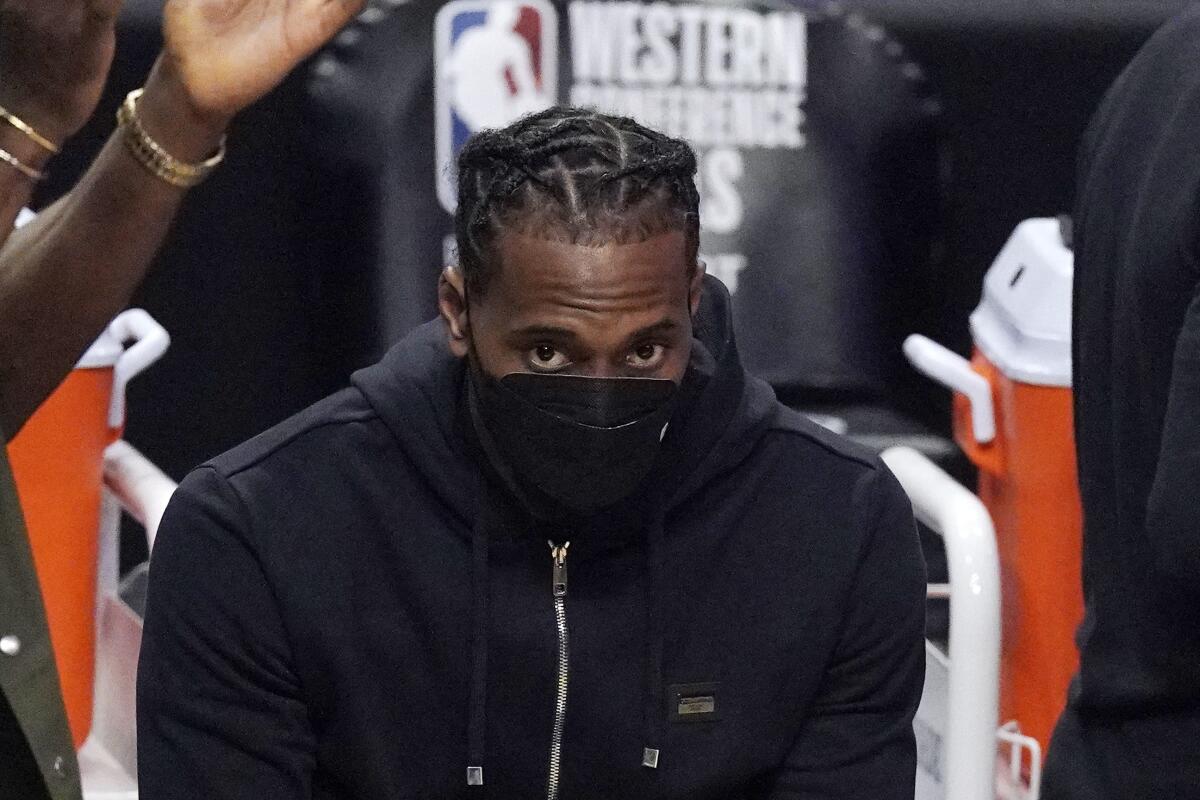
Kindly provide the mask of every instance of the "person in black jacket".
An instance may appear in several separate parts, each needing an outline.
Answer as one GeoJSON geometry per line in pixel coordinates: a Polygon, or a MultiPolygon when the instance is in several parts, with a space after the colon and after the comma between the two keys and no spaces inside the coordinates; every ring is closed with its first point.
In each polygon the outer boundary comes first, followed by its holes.
{"type": "Polygon", "coordinates": [[[459,157],[458,266],[446,268],[439,285],[441,318],[416,330],[344,390],[188,475],[167,509],[153,556],[139,682],[139,768],[142,798],[531,798],[912,798],[916,765],[912,720],[923,684],[924,569],[909,502],[883,462],[780,405],[767,385],[744,372],[734,343],[728,292],[697,263],[699,219],[694,155],[687,145],[625,119],[561,107],[473,137],[459,157]]]}
{"type": "Polygon", "coordinates": [[[1200,798],[1200,556],[1200,518],[1196,487],[1200,471],[1200,145],[1200,8],[1193,7],[1155,34],[1111,88],[1085,134],[1080,153],[1075,219],[1075,266],[1073,335],[1076,439],[1084,525],[1083,574],[1086,616],[1077,634],[1081,665],[1048,751],[1042,795],[1047,800],[1099,800],[1103,798],[1200,798]]]}

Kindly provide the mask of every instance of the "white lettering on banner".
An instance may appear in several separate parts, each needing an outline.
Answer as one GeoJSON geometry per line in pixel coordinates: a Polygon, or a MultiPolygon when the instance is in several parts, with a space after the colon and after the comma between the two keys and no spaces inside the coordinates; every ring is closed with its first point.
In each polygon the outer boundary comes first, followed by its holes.
{"type": "MultiPolygon", "coordinates": [[[[644,72],[648,82],[660,85],[668,85],[678,80],[679,68],[675,49],[670,39],[679,27],[678,17],[664,4],[654,4],[648,8],[643,23],[645,33],[646,53],[641,63],[641,68],[644,72]]],[[[632,36],[629,41],[635,41],[632,36]]]]}
{"type": "MultiPolygon", "coordinates": [[[[789,10],[756,10],[735,5],[579,1],[569,4],[573,82],[570,103],[631,117],[668,135],[686,139],[698,152],[700,163],[697,179],[702,198],[702,221],[706,234],[735,235],[744,223],[745,207],[740,184],[745,171],[744,149],[797,150],[806,147],[804,104],[807,98],[808,68],[808,22],[802,13],[789,10]]],[[[709,270],[735,291],[747,258],[738,252],[708,255],[709,270]]]]}
{"type": "Polygon", "coordinates": [[[681,63],[681,82],[686,85],[697,85],[701,82],[700,67],[700,33],[705,9],[698,6],[685,6],[676,8],[680,19],[681,29],[679,47],[681,63]]]}
{"type": "Polygon", "coordinates": [[[570,101],[573,105],[603,109],[608,112],[634,117],[644,124],[672,136],[686,138],[694,147],[725,146],[800,149],[807,143],[802,129],[805,118],[801,105],[804,96],[795,91],[759,90],[717,90],[677,87],[645,89],[576,84],[571,88],[570,101]]]}
{"type": "Polygon", "coordinates": [[[728,234],[737,230],[742,225],[744,208],[737,183],[742,176],[744,167],[742,155],[739,150],[719,148],[709,151],[702,156],[697,177],[698,188],[704,198],[703,209],[703,220],[706,230],[719,234],[728,234]]]}
{"type": "Polygon", "coordinates": [[[569,9],[572,37],[572,55],[575,81],[599,84],[618,83],[623,85],[664,86],[678,83],[691,86],[805,89],[807,82],[807,28],[802,13],[790,11],[761,12],[742,8],[626,2],[586,2],[572,3],[569,9]]]}

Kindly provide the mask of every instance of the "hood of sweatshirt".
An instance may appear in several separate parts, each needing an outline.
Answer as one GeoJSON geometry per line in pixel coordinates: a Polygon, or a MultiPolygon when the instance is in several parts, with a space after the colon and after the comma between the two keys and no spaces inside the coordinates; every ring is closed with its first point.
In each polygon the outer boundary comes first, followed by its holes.
{"type": "Polygon", "coordinates": [[[734,337],[729,292],[717,279],[707,276],[696,320],[690,369],[656,463],[639,494],[591,517],[545,525],[520,504],[481,450],[467,407],[467,363],[450,352],[441,320],[427,323],[395,346],[379,364],[356,373],[352,379],[441,501],[461,520],[472,538],[473,635],[469,707],[467,784],[483,784],[485,747],[490,546],[497,538],[536,535],[548,538],[570,529],[571,558],[574,564],[612,548],[635,546],[644,548],[648,580],[644,686],[642,691],[643,767],[656,768],[666,723],[663,710],[664,598],[671,592],[664,579],[664,521],[673,510],[704,489],[708,481],[726,473],[750,454],[779,411],[772,388],[747,374],[740,361],[734,337]]]}
{"type": "MultiPolygon", "coordinates": [[[[741,363],[734,338],[729,291],[716,278],[706,276],[703,298],[694,323],[693,371],[699,375],[691,397],[685,397],[675,414],[651,480],[658,485],[655,495],[660,513],[666,513],[703,489],[708,479],[723,474],[745,457],[770,425],[777,410],[774,393],[767,383],[747,375],[741,363]]],[[[464,414],[466,362],[450,353],[441,319],[426,323],[392,348],[379,363],[356,373],[352,379],[444,504],[471,527],[480,514],[482,457],[474,445],[468,414],[464,414]],[[460,403],[446,404],[446,397],[460,398],[460,403]]]]}

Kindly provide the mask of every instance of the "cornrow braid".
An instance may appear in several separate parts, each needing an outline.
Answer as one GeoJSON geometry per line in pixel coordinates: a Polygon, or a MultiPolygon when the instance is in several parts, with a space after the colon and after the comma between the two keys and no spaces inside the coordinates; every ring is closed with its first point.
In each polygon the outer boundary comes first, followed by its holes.
{"type": "Polygon", "coordinates": [[[682,230],[686,236],[688,265],[695,265],[699,240],[699,196],[695,185],[696,155],[686,143],[647,128],[631,119],[570,107],[557,107],[524,117],[503,129],[480,131],[469,140],[458,155],[458,204],[454,222],[460,263],[469,292],[483,293],[498,262],[492,249],[501,231],[560,238],[582,245],[639,241],[669,230],[682,230]]]}

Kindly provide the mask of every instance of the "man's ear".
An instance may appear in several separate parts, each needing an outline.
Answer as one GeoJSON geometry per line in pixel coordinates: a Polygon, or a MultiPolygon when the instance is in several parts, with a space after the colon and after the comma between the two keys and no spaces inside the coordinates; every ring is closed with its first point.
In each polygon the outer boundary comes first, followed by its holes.
{"type": "Polygon", "coordinates": [[[439,313],[446,325],[449,348],[456,357],[462,358],[467,356],[469,349],[469,324],[466,297],[466,290],[464,276],[458,266],[446,266],[440,276],[438,284],[438,303],[439,313]]]}
{"type": "Polygon", "coordinates": [[[703,281],[706,274],[706,264],[701,260],[697,260],[696,266],[693,275],[690,280],[689,291],[689,304],[691,317],[695,317],[698,312],[703,292],[703,281]]]}

